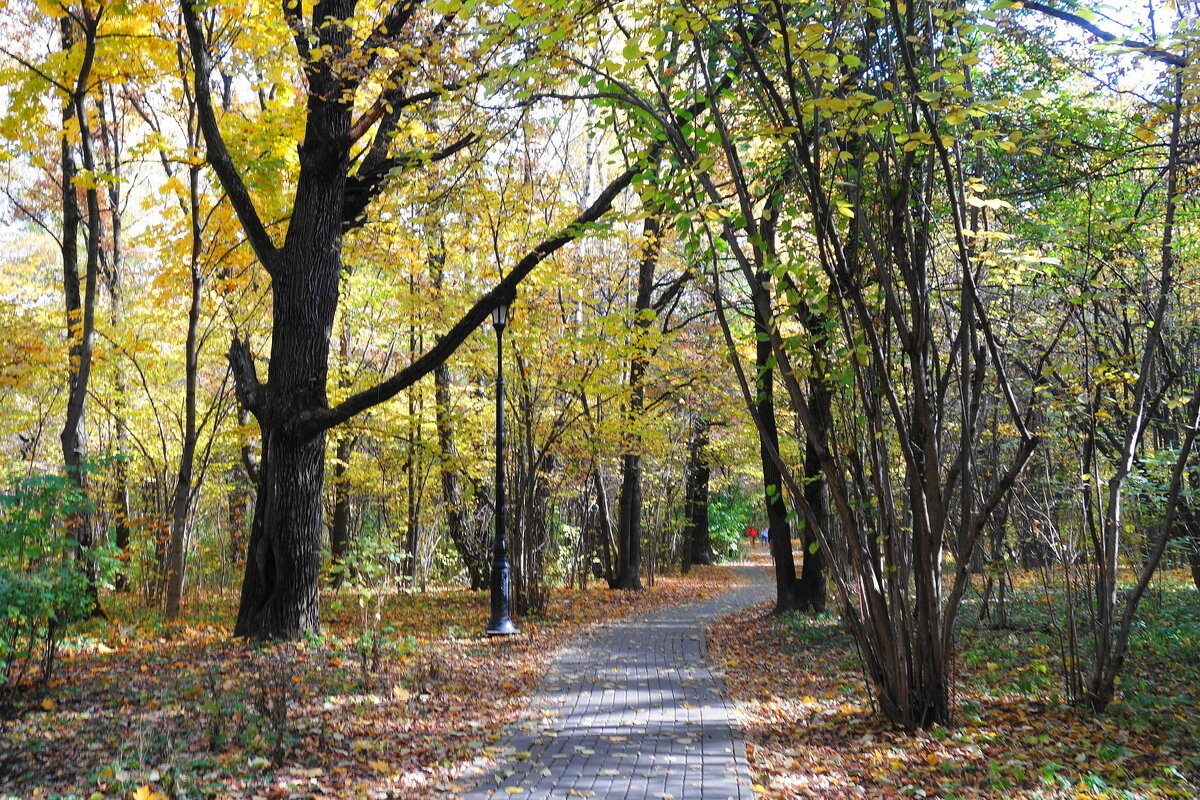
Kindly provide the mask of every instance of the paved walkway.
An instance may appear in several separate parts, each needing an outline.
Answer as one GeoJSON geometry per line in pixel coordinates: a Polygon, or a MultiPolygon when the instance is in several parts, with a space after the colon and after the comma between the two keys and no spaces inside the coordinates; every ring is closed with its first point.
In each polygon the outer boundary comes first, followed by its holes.
{"type": "Polygon", "coordinates": [[[616,800],[748,800],[753,797],[743,742],[722,682],[707,664],[705,631],[713,619],[769,598],[772,587],[766,567],[739,567],[754,582],[716,599],[663,609],[643,617],[602,625],[557,655],[534,699],[532,719],[514,728],[500,748],[511,759],[464,796],[464,800],[514,796],[531,800],[569,800],[583,796],[616,800]]]}

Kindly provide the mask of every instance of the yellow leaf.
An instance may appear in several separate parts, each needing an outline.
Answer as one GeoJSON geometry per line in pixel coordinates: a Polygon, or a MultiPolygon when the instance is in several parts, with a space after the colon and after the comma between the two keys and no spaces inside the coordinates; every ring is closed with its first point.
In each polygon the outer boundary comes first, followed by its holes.
{"type": "Polygon", "coordinates": [[[387,762],[379,760],[376,760],[367,762],[367,766],[378,772],[385,773],[390,771],[390,766],[387,762]]]}
{"type": "Polygon", "coordinates": [[[41,706],[45,711],[52,711],[56,709],[56,701],[51,698],[46,698],[42,701],[41,706]]]}
{"type": "Polygon", "coordinates": [[[513,786],[509,786],[504,789],[505,794],[513,795],[517,794],[524,793],[525,790],[521,787],[513,786]]]}

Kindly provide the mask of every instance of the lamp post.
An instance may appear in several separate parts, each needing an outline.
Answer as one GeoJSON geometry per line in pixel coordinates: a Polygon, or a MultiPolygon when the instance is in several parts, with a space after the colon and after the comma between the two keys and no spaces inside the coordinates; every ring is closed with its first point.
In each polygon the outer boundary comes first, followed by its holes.
{"type": "Polygon", "coordinates": [[[492,316],[497,337],[496,432],[496,469],[495,532],[491,578],[491,619],[486,629],[488,635],[509,635],[519,632],[509,617],[510,601],[510,567],[505,527],[505,512],[506,508],[504,456],[505,447],[503,353],[503,332],[508,320],[512,297],[502,301],[493,311],[492,316]]]}

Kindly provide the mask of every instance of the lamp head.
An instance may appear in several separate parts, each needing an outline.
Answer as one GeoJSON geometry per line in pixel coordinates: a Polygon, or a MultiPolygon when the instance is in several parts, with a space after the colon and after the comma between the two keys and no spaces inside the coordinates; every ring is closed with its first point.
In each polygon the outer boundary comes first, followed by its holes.
{"type": "Polygon", "coordinates": [[[504,301],[493,309],[492,314],[493,323],[495,327],[500,328],[506,325],[509,322],[510,308],[508,301],[504,301]]]}
{"type": "Polygon", "coordinates": [[[492,317],[493,323],[497,330],[501,329],[509,323],[511,319],[512,305],[516,298],[516,293],[514,289],[510,289],[499,298],[499,304],[492,310],[492,317]]]}

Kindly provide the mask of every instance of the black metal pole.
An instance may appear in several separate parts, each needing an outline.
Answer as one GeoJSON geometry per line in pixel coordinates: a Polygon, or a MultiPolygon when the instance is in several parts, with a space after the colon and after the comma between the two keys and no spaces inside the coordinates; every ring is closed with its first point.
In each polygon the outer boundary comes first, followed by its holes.
{"type": "Polygon", "coordinates": [[[504,323],[498,321],[495,325],[497,336],[496,434],[496,473],[495,532],[491,584],[491,619],[485,631],[490,635],[510,635],[518,632],[510,618],[510,568],[505,527],[505,515],[506,507],[504,458],[505,444],[504,405],[505,393],[503,371],[503,337],[504,323]]]}

